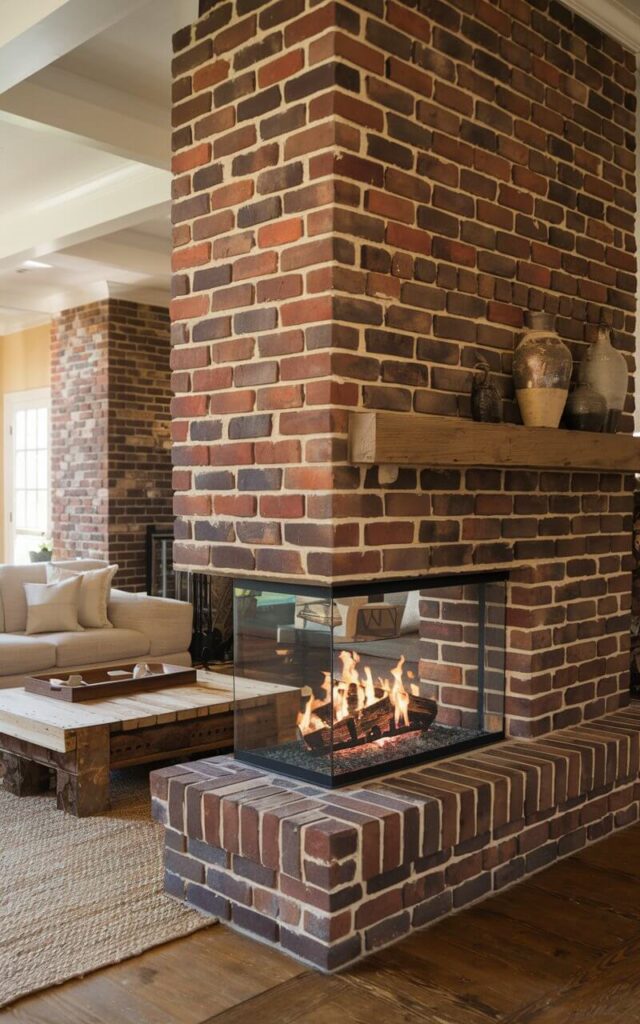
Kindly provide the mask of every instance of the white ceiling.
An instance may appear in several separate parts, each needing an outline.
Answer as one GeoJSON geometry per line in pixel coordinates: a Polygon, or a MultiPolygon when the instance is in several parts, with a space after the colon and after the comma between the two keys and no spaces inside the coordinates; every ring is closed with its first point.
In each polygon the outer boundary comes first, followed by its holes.
{"type": "Polygon", "coordinates": [[[170,142],[171,34],[196,18],[198,0],[37,0],[0,0],[0,86],[8,84],[0,99],[0,335],[48,320],[59,309],[112,294],[151,302],[168,303],[170,285],[170,142]],[[49,267],[25,269],[24,261],[35,258],[49,267]],[[21,67],[32,73],[20,80],[21,67]]]}
{"type": "Polygon", "coordinates": [[[193,4],[174,0],[152,0],[151,5],[147,4],[78,48],[64,56],[56,64],[64,70],[104,84],[117,84],[123,92],[160,105],[169,110],[171,94],[170,62],[172,34],[192,20],[193,4]]]}

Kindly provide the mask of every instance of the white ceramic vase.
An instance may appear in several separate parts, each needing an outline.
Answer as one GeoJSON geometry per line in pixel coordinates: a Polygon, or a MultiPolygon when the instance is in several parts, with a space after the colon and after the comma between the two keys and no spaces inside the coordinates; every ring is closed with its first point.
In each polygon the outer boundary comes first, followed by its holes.
{"type": "Polygon", "coordinates": [[[588,348],[580,364],[578,375],[579,381],[588,385],[604,397],[607,407],[607,412],[604,428],[605,432],[616,433],[627,394],[628,376],[628,366],[624,354],[613,347],[611,340],[611,328],[605,324],[600,324],[597,331],[596,339],[588,348]]]}

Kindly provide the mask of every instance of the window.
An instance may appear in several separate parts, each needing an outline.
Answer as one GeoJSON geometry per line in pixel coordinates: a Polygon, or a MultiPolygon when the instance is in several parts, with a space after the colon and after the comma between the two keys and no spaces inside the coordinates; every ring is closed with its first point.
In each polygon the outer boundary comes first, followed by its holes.
{"type": "Polygon", "coordinates": [[[29,561],[29,552],[38,548],[50,531],[49,412],[49,390],[43,389],[5,395],[5,508],[6,530],[6,561],[21,564],[29,561]]]}

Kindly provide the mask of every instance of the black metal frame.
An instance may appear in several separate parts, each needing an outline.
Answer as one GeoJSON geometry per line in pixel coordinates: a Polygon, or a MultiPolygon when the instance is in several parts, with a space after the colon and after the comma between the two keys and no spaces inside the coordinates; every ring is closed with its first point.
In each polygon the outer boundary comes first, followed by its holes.
{"type": "Polygon", "coordinates": [[[285,591],[294,595],[325,597],[329,594],[346,597],[370,595],[373,587],[378,592],[395,593],[407,590],[430,589],[450,586],[508,581],[510,573],[505,570],[453,573],[445,575],[425,575],[416,577],[388,579],[378,578],[352,583],[304,584],[286,581],[234,578],[233,586],[245,589],[280,593],[285,591]]]}
{"type": "Polygon", "coordinates": [[[234,578],[234,637],[238,636],[235,618],[235,587],[258,592],[284,593],[332,600],[336,597],[368,596],[375,592],[395,593],[412,590],[424,590],[465,585],[478,586],[478,716],[480,731],[478,736],[442,747],[339,774],[323,773],[273,760],[252,751],[238,750],[235,741],[235,714],[234,719],[234,752],[238,760],[277,775],[293,778],[329,789],[341,788],[359,781],[402,771],[413,765],[432,762],[470,750],[490,745],[505,738],[504,727],[498,731],[483,734],[484,724],[485,661],[486,643],[486,584],[509,581],[509,572],[504,570],[423,576],[388,580],[378,578],[363,582],[343,584],[308,585],[283,581],[234,578]]]}
{"type": "MultiPolygon", "coordinates": [[[[159,540],[163,546],[162,553],[162,557],[165,558],[165,551],[164,544],[172,544],[174,539],[173,527],[160,526],[154,524],[146,526],[145,545],[146,573],[146,593],[153,596],[156,592],[154,586],[154,546],[159,540]]],[[[173,573],[173,565],[167,568],[167,573],[173,573]]],[[[156,596],[165,596],[163,593],[156,596]]]]}
{"type": "Polygon", "coordinates": [[[478,587],[478,669],[477,692],[477,701],[478,721],[480,730],[484,731],[485,664],[486,632],[486,587],[482,585],[478,587]]]}
{"type": "Polygon", "coordinates": [[[478,736],[471,739],[454,743],[442,748],[417,754],[408,755],[398,760],[372,766],[337,775],[315,772],[287,764],[286,769],[274,765],[274,761],[252,752],[235,752],[236,759],[267,771],[272,774],[304,781],[328,789],[342,788],[355,782],[401,772],[414,765],[433,762],[467,751],[490,745],[506,738],[503,731],[478,736]]]}

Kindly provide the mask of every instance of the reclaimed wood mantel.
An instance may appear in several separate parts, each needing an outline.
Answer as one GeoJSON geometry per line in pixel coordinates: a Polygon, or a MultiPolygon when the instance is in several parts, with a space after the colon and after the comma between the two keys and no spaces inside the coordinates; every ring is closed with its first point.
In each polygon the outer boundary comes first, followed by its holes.
{"type": "Polygon", "coordinates": [[[640,472],[640,439],[628,434],[608,434],[502,424],[479,423],[461,418],[380,411],[351,413],[350,422],[350,461],[355,464],[374,464],[386,466],[410,465],[436,467],[472,466],[640,472]]]}

